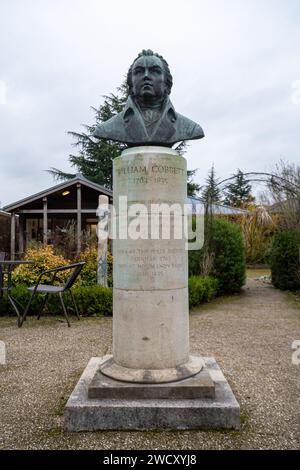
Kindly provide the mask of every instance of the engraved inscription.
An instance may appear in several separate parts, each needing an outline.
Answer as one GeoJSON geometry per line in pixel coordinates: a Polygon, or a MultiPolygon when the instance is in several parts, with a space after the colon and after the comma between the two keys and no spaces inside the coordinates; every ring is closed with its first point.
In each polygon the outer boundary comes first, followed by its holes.
{"type": "Polygon", "coordinates": [[[137,278],[143,277],[150,278],[158,278],[173,273],[175,269],[178,275],[181,270],[184,274],[185,266],[185,258],[186,254],[184,248],[162,248],[154,249],[156,248],[145,249],[136,248],[132,249],[116,249],[116,269],[119,270],[126,271],[127,274],[131,272],[134,273],[137,278]]]}
{"type": "Polygon", "coordinates": [[[133,177],[132,180],[134,184],[144,184],[155,183],[159,184],[164,185],[168,184],[168,176],[172,175],[177,175],[182,176],[185,172],[184,168],[172,166],[165,165],[153,164],[148,167],[145,165],[129,165],[124,165],[119,168],[116,168],[116,172],[119,177],[123,175],[133,177]]]}

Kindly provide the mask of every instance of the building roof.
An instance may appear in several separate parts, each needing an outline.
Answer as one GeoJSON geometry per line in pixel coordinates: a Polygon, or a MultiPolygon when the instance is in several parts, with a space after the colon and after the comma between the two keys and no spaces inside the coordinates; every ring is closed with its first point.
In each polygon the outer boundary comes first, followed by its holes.
{"type": "MultiPolygon", "coordinates": [[[[244,214],[244,215],[249,213],[249,211],[245,209],[242,209],[229,206],[220,204],[212,204],[212,213],[216,215],[240,215],[244,214]]],[[[192,212],[195,214],[204,215],[205,211],[205,206],[203,201],[199,198],[192,197],[188,197],[188,203],[192,205],[192,212]]]]}
{"type": "Polygon", "coordinates": [[[71,179],[32,195],[10,204],[4,207],[5,211],[11,212],[26,204],[33,202],[39,199],[47,196],[55,192],[60,191],[73,185],[77,183],[80,183],[85,186],[95,190],[107,196],[112,197],[112,191],[96,183],[91,181],[86,178],[81,174],[77,174],[74,178],[71,179]]]}
{"type": "MultiPolygon", "coordinates": [[[[113,197],[113,192],[103,186],[89,180],[79,173],[73,178],[44,190],[10,204],[4,207],[4,210],[0,210],[0,215],[9,216],[9,212],[14,211],[25,205],[47,196],[51,194],[65,189],[77,183],[79,183],[111,198],[113,197]]],[[[225,215],[240,214],[248,214],[247,210],[232,207],[220,204],[213,204],[212,207],[213,214],[225,215]]],[[[204,203],[200,198],[188,197],[187,200],[192,207],[191,212],[197,214],[204,214],[204,203]]]]}
{"type": "Polygon", "coordinates": [[[11,214],[0,209],[0,216],[9,217],[11,216],[11,214]]]}

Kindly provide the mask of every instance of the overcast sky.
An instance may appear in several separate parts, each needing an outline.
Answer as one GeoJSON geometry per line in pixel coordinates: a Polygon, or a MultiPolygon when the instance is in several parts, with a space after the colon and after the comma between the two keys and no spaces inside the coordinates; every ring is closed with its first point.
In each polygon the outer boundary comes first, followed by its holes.
{"type": "Polygon", "coordinates": [[[226,178],[240,168],[245,171],[269,171],[280,158],[297,163],[300,157],[300,0],[153,0],[149,2],[138,0],[0,0],[0,200],[3,206],[53,185],[53,177],[44,171],[54,166],[69,172],[68,154],[73,151],[68,130],[79,130],[82,123],[93,124],[93,114],[89,106],[99,106],[103,95],[114,91],[121,83],[130,64],[142,49],[150,48],[164,56],[170,66],[174,83],[171,99],[177,111],[198,122],[205,130],[206,138],[190,143],[186,156],[189,169],[199,168],[196,180],[202,184],[213,162],[218,176],[226,178]]]}

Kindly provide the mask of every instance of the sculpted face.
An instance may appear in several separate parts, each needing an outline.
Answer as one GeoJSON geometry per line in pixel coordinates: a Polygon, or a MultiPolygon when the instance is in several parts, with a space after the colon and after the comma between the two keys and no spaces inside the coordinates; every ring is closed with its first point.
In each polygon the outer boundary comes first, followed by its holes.
{"type": "Polygon", "coordinates": [[[187,140],[199,139],[204,137],[203,130],[198,124],[176,112],[169,98],[173,83],[173,78],[166,60],[160,55],[149,49],[143,49],[130,65],[126,77],[126,88],[129,96],[119,113],[106,121],[97,123],[96,129],[93,135],[98,138],[120,142],[128,145],[128,147],[150,145],[156,146],[163,145],[171,148],[175,143],[187,140]]]}
{"type": "Polygon", "coordinates": [[[166,86],[166,79],[162,61],[157,56],[143,56],[135,61],[132,71],[132,77],[133,93],[138,101],[145,102],[149,101],[151,102],[155,101],[160,102],[166,94],[167,87],[166,86]]]}

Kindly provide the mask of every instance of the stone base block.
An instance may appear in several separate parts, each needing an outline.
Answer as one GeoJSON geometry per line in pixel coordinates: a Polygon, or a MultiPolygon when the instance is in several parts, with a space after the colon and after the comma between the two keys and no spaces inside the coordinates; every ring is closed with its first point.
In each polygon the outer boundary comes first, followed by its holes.
{"type": "MultiPolygon", "coordinates": [[[[64,415],[64,424],[67,431],[125,430],[154,430],[195,429],[209,429],[213,428],[240,429],[240,408],[227,381],[223,375],[214,358],[203,358],[205,369],[209,374],[214,384],[215,394],[214,398],[186,398],[182,399],[174,398],[102,398],[88,398],[88,391],[92,381],[96,376],[100,366],[106,358],[92,358],[89,363],[66,404],[64,415]]],[[[199,379],[196,374],[192,380],[199,379]]],[[[199,375],[203,374],[202,370],[199,375]]]]}
{"type": "Polygon", "coordinates": [[[203,367],[203,363],[202,358],[190,355],[187,362],[179,366],[173,368],[157,369],[143,369],[124,367],[114,362],[113,356],[108,356],[108,359],[101,364],[100,369],[102,374],[116,381],[127,382],[141,384],[154,384],[173,383],[179,381],[181,382],[185,379],[199,374],[203,367]]]}
{"type": "Polygon", "coordinates": [[[112,379],[103,374],[99,368],[92,380],[88,388],[88,398],[109,399],[125,399],[129,400],[136,399],[184,399],[207,398],[214,398],[215,394],[215,388],[214,383],[210,376],[209,372],[205,369],[198,373],[196,377],[192,377],[187,379],[174,382],[157,384],[145,384],[125,382],[112,379]]]}

